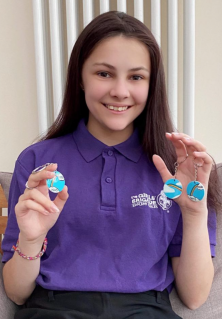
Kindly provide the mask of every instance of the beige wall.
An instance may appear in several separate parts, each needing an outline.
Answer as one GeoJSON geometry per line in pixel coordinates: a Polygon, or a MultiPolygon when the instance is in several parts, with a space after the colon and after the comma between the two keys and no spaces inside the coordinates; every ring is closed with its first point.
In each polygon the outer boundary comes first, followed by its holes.
{"type": "Polygon", "coordinates": [[[12,171],[14,167],[14,163],[17,157],[22,150],[31,143],[38,133],[37,108],[36,82],[35,77],[35,56],[33,30],[32,1],[28,0],[15,1],[13,0],[0,0],[0,171],[12,171]]]}
{"type": "Polygon", "coordinates": [[[210,154],[215,158],[216,162],[222,162],[222,144],[221,140],[222,136],[222,36],[222,19],[221,15],[222,9],[222,0],[196,0],[196,83],[196,109],[195,113],[196,115],[195,124],[196,132],[195,137],[203,142],[206,146],[210,154]]]}
{"type": "MultiPolygon", "coordinates": [[[[20,152],[38,136],[38,119],[35,68],[35,61],[32,0],[0,0],[0,96],[1,100],[0,107],[0,171],[13,171],[14,163],[20,152]]],[[[221,59],[222,55],[222,21],[221,17],[222,5],[222,0],[196,0],[196,99],[195,122],[195,137],[205,144],[210,154],[215,158],[216,162],[222,162],[222,146],[220,140],[222,133],[222,92],[221,85],[222,63],[221,59]]],[[[165,65],[167,60],[166,24],[167,14],[167,0],[162,0],[162,16],[163,20],[162,31],[162,46],[165,65]]],[[[182,17],[183,1],[179,0],[179,21],[180,35],[179,40],[180,46],[179,50],[180,54],[179,64],[180,76],[179,86],[182,87],[182,17]]],[[[179,129],[182,130],[182,90],[179,95],[179,129]]],[[[144,0],[146,9],[145,21],[150,28],[149,6],[151,1],[144,0]]],[[[129,14],[133,13],[132,0],[128,0],[129,14]]],[[[111,1],[111,9],[115,9],[115,1],[111,1]]],[[[99,0],[94,1],[98,7],[99,0]]]]}

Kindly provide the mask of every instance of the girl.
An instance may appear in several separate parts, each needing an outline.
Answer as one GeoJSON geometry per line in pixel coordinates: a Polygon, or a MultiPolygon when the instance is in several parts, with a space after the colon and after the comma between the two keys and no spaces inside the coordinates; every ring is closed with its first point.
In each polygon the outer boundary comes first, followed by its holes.
{"type": "Polygon", "coordinates": [[[175,176],[174,165],[176,161],[177,177],[184,188],[195,179],[195,170],[199,180],[207,192],[212,160],[201,143],[181,133],[173,133],[167,102],[162,61],[159,48],[150,31],[137,19],[120,12],[108,12],[97,17],[83,30],[75,45],[70,58],[64,101],[60,114],[44,138],[22,152],[16,163],[10,191],[8,224],[3,244],[4,282],[7,294],[18,305],[24,305],[14,318],[106,318],[122,319],[127,318],[179,318],[172,310],[168,296],[174,280],[181,300],[191,309],[195,309],[205,302],[210,291],[214,273],[212,258],[215,254],[215,232],[216,226],[214,210],[216,199],[211,187],[208,192],[208,199],[211,209],[207,211],[207,195],[200,202],[193,202],[183,189],[181,196],[172,201],[163,193],[163,183],[175,176]],[[54,178],[57,168],[64,175],[67,186],[56,195],[50,193],[45,180],[54,178]]]}

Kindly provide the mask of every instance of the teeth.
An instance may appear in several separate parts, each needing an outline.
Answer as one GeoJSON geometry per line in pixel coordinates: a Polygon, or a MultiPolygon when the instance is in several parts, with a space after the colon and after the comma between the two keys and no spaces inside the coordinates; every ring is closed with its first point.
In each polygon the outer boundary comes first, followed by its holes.
{"type": "Polygon", "coordinates": [[[118,111],[124,111],[128,109],[128,106],[122,107],[117,107],[110,105],[105,105],[108,109],[118,111]]]}

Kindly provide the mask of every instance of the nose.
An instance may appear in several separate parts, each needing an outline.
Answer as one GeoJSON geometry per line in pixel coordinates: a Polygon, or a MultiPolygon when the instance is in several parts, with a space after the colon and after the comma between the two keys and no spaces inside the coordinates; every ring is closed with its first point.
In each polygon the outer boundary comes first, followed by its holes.
{"type": "Polygon", "coordinates": [[[130,95],[130,93],[128,85],[129,85],[126,80],[122,79],[116,79],[113,83],[112,88],[110,90],[110,96],[118,98],[120,100],[122,100],[129,97],[130,95]]]}

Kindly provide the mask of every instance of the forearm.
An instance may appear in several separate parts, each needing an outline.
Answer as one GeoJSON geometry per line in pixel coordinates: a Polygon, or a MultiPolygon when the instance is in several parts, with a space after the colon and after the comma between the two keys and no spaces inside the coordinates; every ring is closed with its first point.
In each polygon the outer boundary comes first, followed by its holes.
{"type": "MultiPolygon", "coordinates": [[[[40,267],[40,258],[33,260],[29,260],[25,259],[20,256],[15,252],[12,258],[6,264],[3,269],[3,277],[5,289],[7,294],[9,298],[17,304],[20,305],[24,304],[27,299],[33,291],[35,287],[35,281],[39,273],[40,267]]],[[[41,251],[42,245],[44,239],[41,239],[35,242],[27,242],[20,237],[19,240],[19,247],[22,253],[28,256],[32,257],[37,255],[41,251]]]]}
{"type": "Polygon", "coordinates": [[[181,254],[175,277],[177,290],[182,300],[189,308],[193,309],[197,308],[206,301],[210,291],[214,274],[214,269],[212,261],[207,223],[207,211],[200,215],[201,214],[195,214],[191,216],[183,212],[183,238],[181,254]]]}

